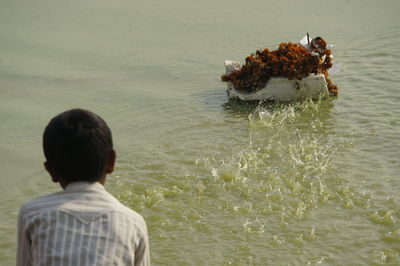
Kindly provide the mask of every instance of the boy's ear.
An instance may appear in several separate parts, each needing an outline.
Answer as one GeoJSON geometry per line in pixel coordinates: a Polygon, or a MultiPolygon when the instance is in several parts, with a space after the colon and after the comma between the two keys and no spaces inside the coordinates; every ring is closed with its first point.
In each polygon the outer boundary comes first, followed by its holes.
{"type": "Polygon", "coordinates": [[[57,183],[60,182],[60,179],[57,174],[48,162],[46,162],[48,161],[44,162],[44,166],[47,172],[48,172],[51,177],[53,182],[57,183]]]}
{"type": "Polygon", "coordinates": [[[106,168],[106,174],[109,174],[113,172],[114,170],[115,163],[116,159],[116,153],[114,149],[113,149],[110,154],[109,160],[107,165],[106,168]]]}

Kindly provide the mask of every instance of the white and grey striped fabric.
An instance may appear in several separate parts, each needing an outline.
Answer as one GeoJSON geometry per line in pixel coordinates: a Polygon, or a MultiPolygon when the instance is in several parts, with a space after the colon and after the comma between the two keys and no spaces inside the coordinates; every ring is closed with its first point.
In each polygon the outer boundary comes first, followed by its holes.
{"type": "Polygon", "coordinates": [[[102,184],[97,183],[77,182],[68,185],[64,191],[56,193],[31,201],[22,207],[19,214],[18,229],[17,265],[59,265],[63,266],[90,265],[150,265],[149,248],[147,229],[145,222],[142,216],[123,205],[103,188],[102,184]]]}

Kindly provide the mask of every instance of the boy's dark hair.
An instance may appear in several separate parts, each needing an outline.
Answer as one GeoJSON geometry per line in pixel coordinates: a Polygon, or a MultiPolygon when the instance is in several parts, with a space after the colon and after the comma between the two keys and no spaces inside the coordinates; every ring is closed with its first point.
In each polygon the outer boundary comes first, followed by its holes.
{"type": "Polygon", "coordinates": [[[60,114],[54,117],[46,127],[43,136],[43,146],[44,152],[47,162],[54,170],[65,182],[70,183],[76,181],[86,181],[93,182],[97,181],[103,177],[113,147],[111,131],[104,120],[97,115],[89,111],[81,109],[71,109],[60,114]]]}

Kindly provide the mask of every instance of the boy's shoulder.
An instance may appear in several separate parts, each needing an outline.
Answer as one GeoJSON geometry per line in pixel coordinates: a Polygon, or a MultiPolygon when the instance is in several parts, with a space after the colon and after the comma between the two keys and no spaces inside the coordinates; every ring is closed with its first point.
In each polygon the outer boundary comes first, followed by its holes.
{"type": "Polygon", "coordinates": [[[106,213],[117,212],[128,217],[137,223],[141,224],[145,224],[144,219],[140,214],[126,206],[104,189],[103,185],[97,184],[93,184],[89,185],[85,184],[75,184],[64,191],[57,192],[34,199],[23,205],[20,210],[20,216],[25,217],[46,213],[54,211],[68,213],[77,217],[82,216],[98,216],[106,213]]]}
{"type": "Polygon", "coordinates": [[[51,194],[39,197],[31,200],[24,204],[20,209],[20,215],[27,216],[34,214],[43,210],[48,209],[55,205],[59,203],[59,201],[61,198],[62,191],[58,192],[56,192],[51,194]]]}

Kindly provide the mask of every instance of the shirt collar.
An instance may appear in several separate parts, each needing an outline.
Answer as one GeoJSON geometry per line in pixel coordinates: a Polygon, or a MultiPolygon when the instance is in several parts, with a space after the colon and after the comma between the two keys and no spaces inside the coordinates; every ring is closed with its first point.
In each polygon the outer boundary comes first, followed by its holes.
{"type": "Polygon", "coordinates": [[[64,191],[67,192],[74,192],[88,190],[92,190],[105,191],[105,189],[103,185],[97,182],[91,182],[77,181],[79,182],[75,182],[68,184],[64,191]]]}

